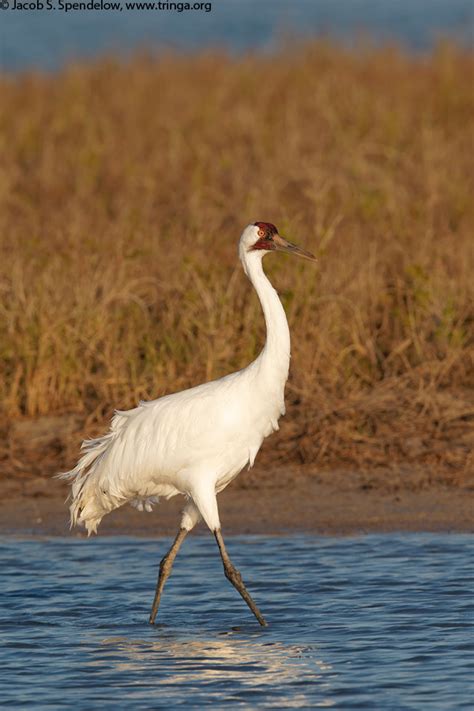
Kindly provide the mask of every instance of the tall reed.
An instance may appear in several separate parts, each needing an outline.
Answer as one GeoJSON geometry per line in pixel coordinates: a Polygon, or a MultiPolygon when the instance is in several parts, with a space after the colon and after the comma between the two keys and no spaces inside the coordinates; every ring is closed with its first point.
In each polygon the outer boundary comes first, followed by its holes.
{"type": "Polygon", "coordinates": [[[259,351],[265,334],[258,303],[236,261],[236,243],[243,225],[258,219],[275,222],[283,234],[320,254],[319,268],[280,257],[268,258],[265,265],[285,304],[292,332],[293,354],[288,396],[290,416],[266,456],[322,464],[378,465],[388,461],[423,461],[464,472],[472,466],[474,238],[472,54],[442,45],[429,57],[414,58],[390,48],[353,54],[321,42],[270,57],[252,56],[235,59],[216,52],[190,57],[171,55],[72,66],[55,76],[35,74],[0,78],[0,288],[0,393],[4,418],[75,412],[99,424],[116,407],[124,408],[245,366],[259,351]]]}

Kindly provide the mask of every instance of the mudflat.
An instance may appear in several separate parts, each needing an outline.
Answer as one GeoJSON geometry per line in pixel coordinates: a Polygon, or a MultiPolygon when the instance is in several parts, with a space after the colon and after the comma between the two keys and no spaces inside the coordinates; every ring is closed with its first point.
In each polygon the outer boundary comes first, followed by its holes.
{"type": "MultiPolygon", "coordinates": [[[[416,461],[379,466],[356,466],[324,467],[317,463],[301,464],[270,461],[274,449],[265,443],[253,469],[243,471],[218,497],[221,522],[225,534],[282,534],[292,532],[309,532],[330,535],[396,531],[453,531],[466,532],[474,530],[474,471],[466,467],[462,472],[447,464],[430,467],[416,461]]],[[[77,460],[78,446],[82,432],[73,418],[46,417],[11,423],[2,440],[4,446],[0,448],[0,533],[26,535],[85,535],[84,529],[76,528],[70,532],[67,498],[69,487],[65,481],[54,478],[56,472],[69,470],[77,460]]],[[[161,500],[151,513],[139,512],[128,504],[105,516],[99,528],[99,535],[175,535],[185,498],[177,496],[169,500],[161,500]]],[[[205,525],[200,523],[196,530],[206,533],[205,525]]]]}
{"type": "MultiPolygon", "coordinates": [[[[242,473],[218,498],[222,525],[225,534],[280,534],[292,532],[308,532],[326,535],[352,535],[370,532],[411,531],[449,531],[468,532],[474,530],[474,488],[467,480],[462,487],[448,486],[438,479],[431,482],[427,473],[401,472],[388,476],[386,471],[368,473],[339,471],[317,472],[307,466],[268,469],[261,467],[242,473]]],[[[68,488],[64,483],[48,476],[6,476],[0,480],[0,533],[26,535],[85,535],[84,529],[75,528],[70,533],[66,500],[68,488]]],[[[151,513],[139,512],[127,505],[104,517],[99,530],[100,535],[174,535],[179,524],[179,515],[184,499],[178,496],[168,501],[163,500],[151,513]]],[[[195,530],[205,532],[202,522],[195,530]]]]}

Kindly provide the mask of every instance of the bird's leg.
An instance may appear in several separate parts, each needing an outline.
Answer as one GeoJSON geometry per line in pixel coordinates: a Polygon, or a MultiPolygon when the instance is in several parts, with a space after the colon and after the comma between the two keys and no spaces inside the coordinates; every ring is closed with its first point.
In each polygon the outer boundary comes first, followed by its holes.
{"type": "Polygon", "coordinates": [[[188,532],[188,529],[181,527],[170,549],[160,562],[158,579],[156,589],[155,595],[149,620],[149,624],[154,624],[160,602],[162,592],[166,581],[170,574],[176,556],[182,543],[188,532]]]}
{"type": "Polygon", "coordinates": [[[224,568],[225,575],[240,594],[261,625],[267,627],[267,623],[244,585],[240,572],[234,567],[226,550],[222,534],[220,529],[216,529],[214,533],[220,552],[224,568]]]}

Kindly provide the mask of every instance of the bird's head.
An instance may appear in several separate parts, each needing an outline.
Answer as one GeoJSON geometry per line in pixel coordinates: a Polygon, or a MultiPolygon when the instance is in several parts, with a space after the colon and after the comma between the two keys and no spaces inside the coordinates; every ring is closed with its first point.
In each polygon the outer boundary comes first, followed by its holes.
{"type": "Polygon", "coordinates": [[[257,253],[263,256],[267,253],[277,251],[284,252],[313,261],[317,261],[315,256],[309,252],[288,241],[279,235],[278,230],[273,223],[261,222],[259,221],[246,227],[241,236],[240,245],[241,256],[243,256],[242,252],[247,253],[257,253]]]}

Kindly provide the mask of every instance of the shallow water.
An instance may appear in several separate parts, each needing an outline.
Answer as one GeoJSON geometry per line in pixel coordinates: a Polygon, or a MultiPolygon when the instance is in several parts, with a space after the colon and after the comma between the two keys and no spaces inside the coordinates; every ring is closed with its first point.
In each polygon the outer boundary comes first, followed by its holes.
{"type": "MultiPolygon", "coordinates": [[[[142,47],[152,48],[173,47],[179,50],[193,50],[218,46],[234,52],[272,50],[285,33],[299,37],[329,36],[350,46],[363,31],[376,43],[394,41],[411,50],[422,51],[431,48],[440,36],[448,36],[467,46],[472,46],[472,29],[473,9],[472,0],[356,0],[346,1],[324,0],[213,0],[211,12],[161,10],[127,10],[126,0],[119,0],[120,10],[65,10],[58,0],[50,0],[51,10],[45,0],[27,0],[39,9],[23,10],[14,9],[21,0],[1,0],[0,5],[0,67],[8,72],[32,68],[57,69],[70,60],[110,53],[124,56],[142,47]]],[[[105,8],[110,0],[105,0],[105,8]]]]}
{"type": "Polygon", "coordinates": [[[171,708],[182,705],[193,708],[209,705],[246,708],[329,707],[348,709],[472,709],[474,668],[472,624],[473,618],[474,537],[466,535],[372,535],[354,538],[290,537],[229,537],[228,549],[270,625],[261,629],[223,575],[216,547],[211,536],[191,537],[184,543],[165,591],[156,628],[146,624],[159,560],[170,541],[132,538],[60,539],[21,540],[11,536],[0,544],[1,609],[0,614],[0,704],[10,708],[171,708]]]}

